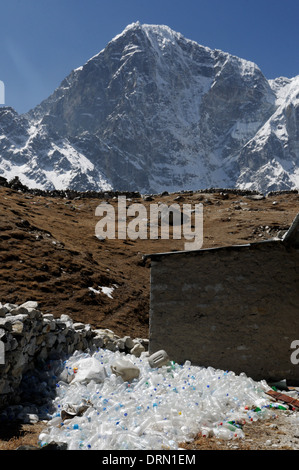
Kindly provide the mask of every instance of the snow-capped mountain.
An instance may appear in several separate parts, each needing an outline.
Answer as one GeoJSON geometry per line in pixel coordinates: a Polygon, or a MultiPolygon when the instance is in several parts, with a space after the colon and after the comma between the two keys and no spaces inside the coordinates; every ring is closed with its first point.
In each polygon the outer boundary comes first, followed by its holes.
{"type": "Polygon", "coordinates": [[[299,188],[299,76],[292,79],[282,78],[267,80],[256,64],[218,50],[212,50],[188,39],[166,26],[142,25],[138,22],[130,25],[98,54],[70,73],[50,97],[25,115],[18,115],[12,108],[0,107],[0,174],[8,179],[18,176],[26,186],[46,189],[107,190],[130,190],[148,193],[217,187],[237,187],[263,191],[299,188]]]}

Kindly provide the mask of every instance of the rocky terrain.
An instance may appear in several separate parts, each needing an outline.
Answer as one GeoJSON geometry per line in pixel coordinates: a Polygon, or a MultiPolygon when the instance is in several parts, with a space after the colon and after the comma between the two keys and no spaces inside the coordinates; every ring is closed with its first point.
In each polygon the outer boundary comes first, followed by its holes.
{"type": "Polygon", "coordinates": [[[27,186],[51,189],[70,188],[80,190],[116,190],[153,192],[203,189],[210,186],[248,188],[266,192],[276,190],[287,190],[298,187],[298,99],[299,77],[268,80],[256,64],[219,50],[212,50],[186,38],[181,34],[163,25],[143,25],[137,22],[132,24],[110,41],[104,49],[68,75],[51,95],[28,113],[20,115],[9,106],[0,108],[0,175],[10,179],[18,175],[27,186]]]}
{"type": "MultiPolygon", "coordinates": [[[[98,220],[95,214],[96,207],[104,200],[117,207],[117,197],[109,193],[94,195],[75,193],[68,197],[63,193],[43,195],[15,188],[2,186],[0,190],[0,275],[1,281],[0,302],[21,304],[27,300],[36,300],[44,314],[53,314],[56,318],[63,314],[69,315],[75,322],[89,323],[93,328],[110,328],[116,335],[148,338],[150,265],[142,260],[144,254],[184,249],[184,240],[147,240],[99,240],[95,235],[95,226],[98,220]],[[110,297],[101,287],[114,288],[110,297]]],[[[166,193],[145,197],[136,193],[127,198],[128,205],[134,202],[143,203],[147,208],[151,202],[204,204],[204,248],[260,241],[282,235],[289,227],[298,212],[299,195],[297,191],[276,193],[265,196],[257,194],[219,189],[194,192],[166,193]]],[[[230,448],[237,445],[241,448],[279,448],[287,446],[291,439],[296,441],[294,428],[288,424],[288,417],[281,414],[278,419],[283,421],[276,429],[271,423],[253,424],[250,428],[245,442],[221,443],[199,437],[192,445],[198,448],[230,448]],[[280,435],[280,445],[275,445],[280,435]]],[[[40,429],[40,423],[31,426],[18,423],[17,427],[1,429],[0,449],[16,448],[21,443],[34,441],[37,437],[34,426],[40,429]]]]}

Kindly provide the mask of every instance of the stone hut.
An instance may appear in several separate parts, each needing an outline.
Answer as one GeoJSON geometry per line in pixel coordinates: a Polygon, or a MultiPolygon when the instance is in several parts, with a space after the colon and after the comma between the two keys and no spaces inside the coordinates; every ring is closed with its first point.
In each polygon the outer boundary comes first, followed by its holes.
{"type": "Polygon", "coordinates": [[[171,359],[179,363],[189,360],[195,365],[233,371],[237,374],[243,372],[254,379],[273,381],[284,379],[295,385],[299,385],[299,213],[283,239],[275,239],[242,245],[200,250],[152,254],[145,257],[151,259],[150,329],[149,350],[151,354],[161,349],[166,350],[171,359]]]}

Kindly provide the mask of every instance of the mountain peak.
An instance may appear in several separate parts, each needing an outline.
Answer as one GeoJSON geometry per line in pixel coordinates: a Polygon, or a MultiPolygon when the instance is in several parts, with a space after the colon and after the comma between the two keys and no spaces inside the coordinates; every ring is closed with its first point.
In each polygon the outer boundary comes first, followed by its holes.
{"type": "Polygon", "coordinates": [[[124,36],[129,32],[140,30],[142,25],[141,24],[139,21],[137,21],[127,25],[122,32],[116,35],[110,42],[112,42],[116,41],[120,38],[124,36]]]}
{"type": "Polygon", "coordinates": [[[166,41],[169,41],[173,43],[178,39],[183,38],[182,34],[177,32],[166,25],[150,24],[142,24],[139,20],[126,26],[124,30],[119,34],[114,37],[111,42],[116,41],[120,38],[125,37],[128,33],[137,32],[142,32],[146,34],[148,38],[158,37],[162,38],[166,41]]]}
{"type": "Polygon", "coordinates": [[[298,101],[299,81],[284,79],[269,82],[255,64],[220,50],[212,50],[186,38],[166,25],[142,24],[138,21],[128,25],[122,32],[111,40],[104,49],[70,74],[52,94],[31,112],[21,118],[6,112],[0,118],[0,174],[5,177],[19,175],[23,183],[50,189],[63,187],[81,190],[112,188],[119,191],[130,190],[146,193],[154,192],[202,189],[213,187],[234,187],[263,191],[294,188],[299,182],[299,153],[296,130],[299,126],[297,109],[298,101]]]}

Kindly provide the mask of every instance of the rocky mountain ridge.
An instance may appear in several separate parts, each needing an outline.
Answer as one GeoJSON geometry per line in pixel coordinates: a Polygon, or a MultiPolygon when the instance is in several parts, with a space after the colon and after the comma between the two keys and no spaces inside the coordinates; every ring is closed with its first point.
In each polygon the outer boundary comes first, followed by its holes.
{"type": "Polygon", "coordinates": [[[0,108],[0,175],[8,179],[18,176],[24,185],[44,189],[53,189],[138,191],[142,193],[158,193],[164,191],[196,190],[211,187],[239,188],[266,192],[299,188],[299,77],[267,80],[256,64],[220,51],[204,47],[165,26],[141,24],[137,22],[130,25],[95,56],[69,74],[51,96],[25,115],[19,115],[10,107],[0,108]]]}

